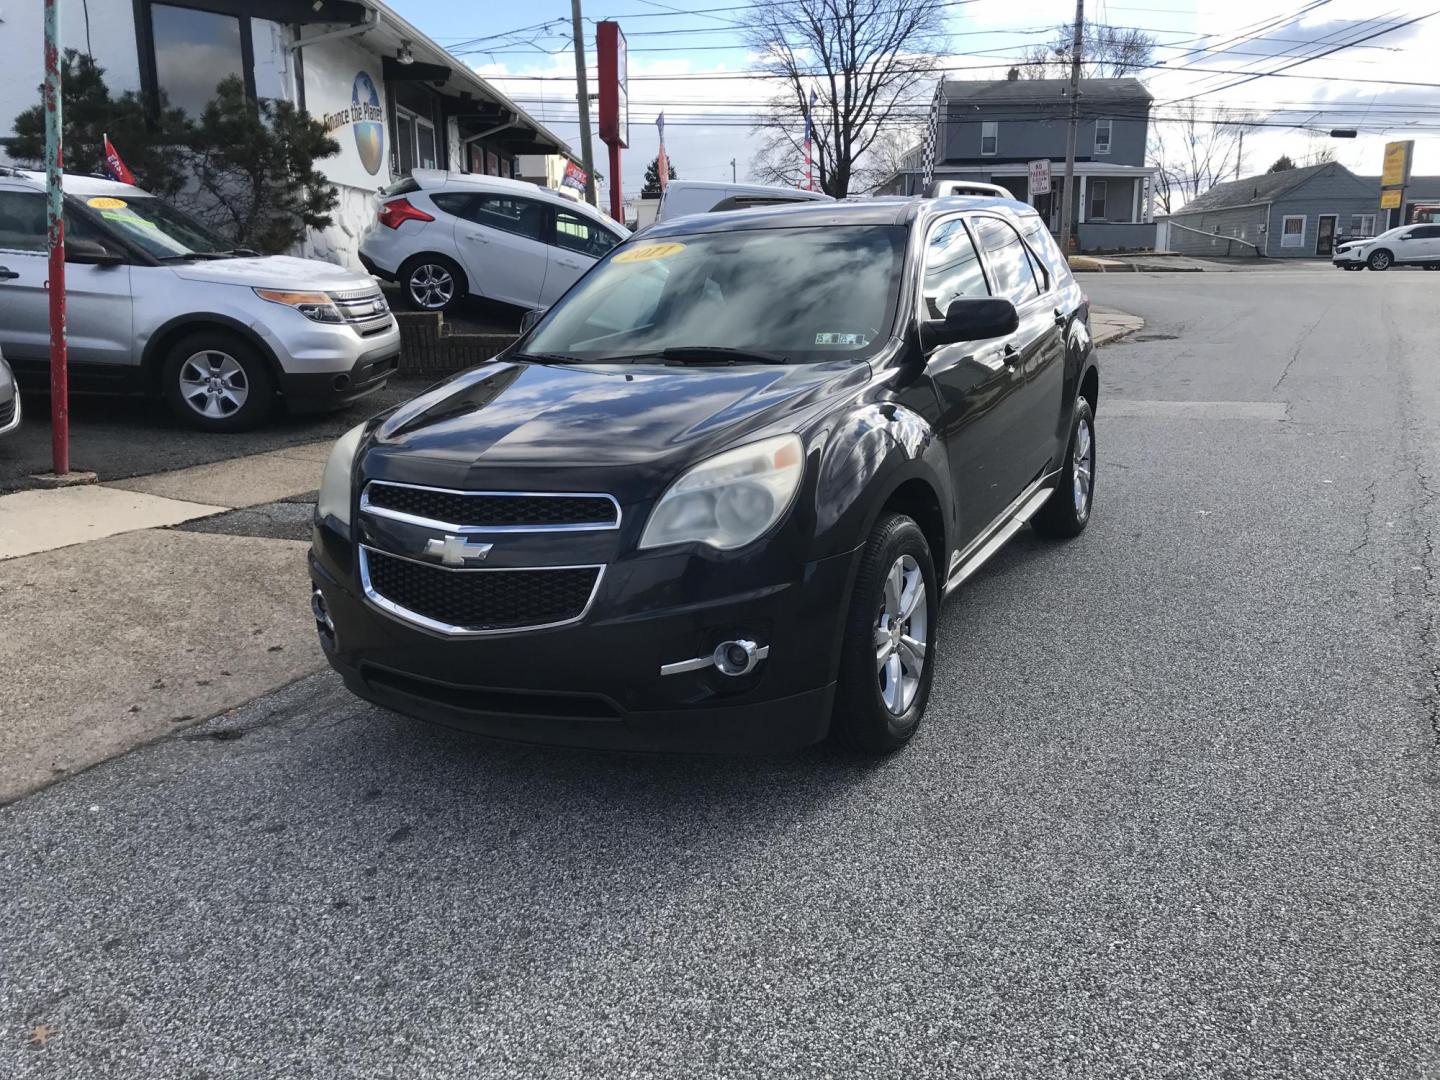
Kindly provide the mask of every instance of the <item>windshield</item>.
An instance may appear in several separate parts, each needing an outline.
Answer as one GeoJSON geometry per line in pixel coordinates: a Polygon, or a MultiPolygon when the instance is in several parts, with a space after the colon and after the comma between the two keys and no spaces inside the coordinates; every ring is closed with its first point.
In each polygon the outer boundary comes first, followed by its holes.
{"type": "Polygon", "coordinates": [[[724,349],[743,362],[738,353],[763,354],[796,363],[873,355],[890,334],[901,277],[906,231],[894,225],[754,230],[675,236],[623,247],[589,274],[553,308],[522,346],[523,353],[561,359],[592,360],[645,359],[669,350],[724,349]]]}
{"type": "Polygon", "coordinates": [[[153,196],[127,197],[93,196],[84,199],[86,206],[129,243],[155,258],[182,258],[195,255],[215,255],[224,253],[232,246],[176,208],[153,196]]]}

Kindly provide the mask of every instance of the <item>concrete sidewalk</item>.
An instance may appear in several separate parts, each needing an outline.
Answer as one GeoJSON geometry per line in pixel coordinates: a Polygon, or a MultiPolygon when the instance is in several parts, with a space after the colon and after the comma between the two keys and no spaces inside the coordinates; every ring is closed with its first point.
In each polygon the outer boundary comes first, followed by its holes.
{"type": "Polygon", "coordinates": [[[1139,331],[1145,326],[1145,320],[1139,316],[1117,311],[1091,308],[1090,325],[1093,343],[1098,348],[1121,339],[1139,331]]]}
{"type": "Polygon", "coordinates": [[[291,517],[307,522],[312,508],[303,500],[318,488],[329,441],[107,484],[81,488],[26,491],[0,497],[0,606],[12,631],[0,637],[0,665],[9,691],[0,697],[0,804],[56,779],[252,699],[324,666],[306,603],[304,526],[282,534],[226,524],[227,519],[296,499],[291,517]]]}

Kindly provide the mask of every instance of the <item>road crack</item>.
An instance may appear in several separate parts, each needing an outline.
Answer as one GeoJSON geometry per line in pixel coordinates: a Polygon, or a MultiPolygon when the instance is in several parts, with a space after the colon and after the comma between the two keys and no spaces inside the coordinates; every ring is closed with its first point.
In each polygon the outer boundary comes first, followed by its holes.
{"type": "Polygon", "coordinates": [[[1287,377],[1309,338],[1326,315],[1323,311],[1320,316],[1302,332],[1296,341],[1295,346],[1279,378],[1272,388],[1278,390],[1287,377]]]}

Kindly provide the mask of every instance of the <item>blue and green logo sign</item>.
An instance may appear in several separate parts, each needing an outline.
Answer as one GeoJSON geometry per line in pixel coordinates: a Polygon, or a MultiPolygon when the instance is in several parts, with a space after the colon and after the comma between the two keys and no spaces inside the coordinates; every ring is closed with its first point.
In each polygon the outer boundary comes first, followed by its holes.
{"type": "Polygon", "coordinates": [[[358,72],[353,84],[351,114],[356,143],[361,162],[370,174],[376,174],[380,169],[383,159],[385,127],[379,93],[371,77],[365,71],[358,72]]]}

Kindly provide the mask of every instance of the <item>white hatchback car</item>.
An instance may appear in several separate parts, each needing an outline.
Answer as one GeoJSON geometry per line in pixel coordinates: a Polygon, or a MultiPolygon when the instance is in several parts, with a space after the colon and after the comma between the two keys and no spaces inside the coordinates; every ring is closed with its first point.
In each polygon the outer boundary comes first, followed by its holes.
{"type": "Polygon", "coordinates": [[[467,294],[533,309],[548,307],[605,253],[630,235],[627,230],[590,207],[528,182],[485,176],[416,169],[412,175],[384,189],[376,219],[361,241],[360,261],[374,275],[399,283],[406,305],[424,311],[448,311],[467,294]]]}

